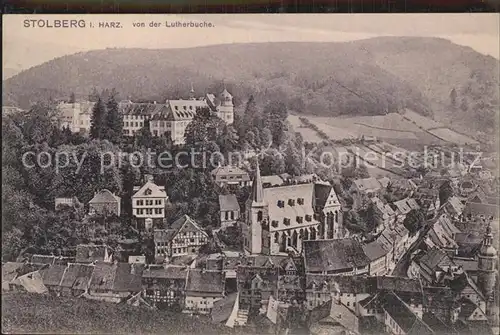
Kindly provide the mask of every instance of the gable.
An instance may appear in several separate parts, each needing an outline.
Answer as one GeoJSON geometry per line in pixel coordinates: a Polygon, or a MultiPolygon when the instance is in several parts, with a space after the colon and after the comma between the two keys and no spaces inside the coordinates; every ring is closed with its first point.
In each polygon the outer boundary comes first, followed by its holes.
{"type": "Polygon", "coordinates": [[[486,316],[482,310],[478,307],[476,307],[476,308],[467,319],[467,320],[474,321],[479,321],[488,320],[486,316]]]}

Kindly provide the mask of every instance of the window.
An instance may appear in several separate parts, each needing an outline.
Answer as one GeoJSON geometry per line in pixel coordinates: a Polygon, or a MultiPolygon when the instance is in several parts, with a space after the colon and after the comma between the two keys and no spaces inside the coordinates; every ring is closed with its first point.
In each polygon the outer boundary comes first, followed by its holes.
{"type": "Polygon", "coordinates": [[[294,206],[295,204],[295,200],[293,199],[289,199],[288,203],[290,206],[294,206]]]}
{"type": "Polygon", "coordinates": [[[277,205],[278,207],[283,208],[284,206],[284,201],[282,200],[278,200],[277,205]]]}
{"type": "Polygon", "coordinates": [[[257,221],[262,221],[263,217],[263,215],[262,211],[258,211],[257,214],[257,221]]]}
{"type": "Polygon", "coordinates": [[[302,198],[298,198],[297,201],[298,204],[300,205],[304,205],[304,199],[302,198]]]}
{"type": "Polygon", "coordinates": [[[283,223],[288,226],[290,225],[290,219],[288,218],[284,218],[284,219],[283,223]]]}
{"type": "Polygon", "coordinates": [[[231,220],[234,220],[234,213],[232,210],[230,214],[231,220]]]}
{"type": "Polygon", "coordinates": [[[161,205],[162,204],[162,200],[155,200],[155,205],[161,205]]]}
{"type": "Polygon", "coordinates": [[[272,223],[271,223],[273,227],[276,227],[274,228],[278,227],[279,222],[276,220],[272,220],[272,223]]]}
{"type": "Polygon", "coordinates": [[[143,201],[144,200],[137,200],[137,204],[138,206],[142,206],[144,204],[143,201]]]}
{"type": "Polygon", "coordinates": [[[225,220],[228,220],[229,218],[229,214],[226,210],[225,215],[225,220]]]}
{"type": "Polygon", "coordinates": [[[296,219],[297,223],[302,223],[303,221],[303,217],[301,216],[297,216],[296,219]]]}
{"type": "Polygon", "coordinates": [[[310,222],[312,220],[312,216],[310,215],[306,215],[305,218],[306,221],[310,222]]]}

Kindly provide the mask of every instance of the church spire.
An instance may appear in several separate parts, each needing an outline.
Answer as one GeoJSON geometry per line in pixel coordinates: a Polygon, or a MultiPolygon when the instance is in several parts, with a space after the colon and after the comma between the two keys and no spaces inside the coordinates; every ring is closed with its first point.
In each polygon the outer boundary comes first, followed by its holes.
{"type": "Polygon", "coordinates": [[[255,175],[253,180],[251,196],[253,204],[254,203],[262,203],[264,198],[263,193],[263,189],[258,159],[257,157],[255,175]]]}

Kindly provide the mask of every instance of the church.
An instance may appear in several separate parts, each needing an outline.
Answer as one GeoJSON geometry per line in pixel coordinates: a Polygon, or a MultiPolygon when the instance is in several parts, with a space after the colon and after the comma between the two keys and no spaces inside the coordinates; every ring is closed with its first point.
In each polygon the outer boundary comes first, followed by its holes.
{"type": "Polygon", "coordinates": [[[258,163],[253,181],[251,193],[245,205],[245,218],[242,224],[243,243],[245,251],[252,254],[283,255],[291,252],[300,253],[302,249],[302,243],[306,240],[339,239],[344,237],[344,232],[341,208],[339,200],[333,188],[330,184],[321,181],[313,180],[302,182],[290,182],[279,186],[264,188],[258,163]]]}

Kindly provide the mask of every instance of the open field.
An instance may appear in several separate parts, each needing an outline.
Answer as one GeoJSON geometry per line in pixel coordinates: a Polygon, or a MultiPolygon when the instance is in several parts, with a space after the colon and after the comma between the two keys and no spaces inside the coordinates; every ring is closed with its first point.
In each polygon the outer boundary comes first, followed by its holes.
{"type": "Polygon", "coordinates": [[[430,129],[429,132],[449,142],[455,143],[459,145],[473,144],[477,144],[479,143],[475,140],[471,138],[453,131],[448,128],[436,128],[434,129],[430,129]]]}
{"type": "MultiPolygon", "coordinates": [[[[429,118],[408,110],[403,114],[391,113],[385,115],[369,116],[347,117],[322,117],[307,115],[292,115],[288,117],[293,126],[302,125],[299,119],[300,116],[304,116],[326,134],[331,140],[337,140],[357,138],[363,136],[377,137],[382,140],[392,143],[410,150],[414,150],[422,147],[426,145],[444,145],[452,143],[460,145],[478,143],[474,139],[456,132],[429,118]]],[[[312,140],[318,141],[319,138],[303,128],[296,129],[312,140]]]]}
{"type": "Polygon", "coordinates": [[[305,127],[297,115],[289,115],[288,120],[294,129],[294,131],[299,132],[302,136],[304,140],[304,141],[308,142],[317,143],[322,141],[322,140],[317,134],[317,132],[312,129],[305,127]]]}
{"type": "Polygon", "coordinates": [[[46,295],[23,293],[2,293],[2,333],[14,333],[18,334],[27,333],[45,333],[54,334],[58,333],[77,334],[165,334],[247,334],[239,330],[233,330],[222,325],[212,324],[207,317],[191,317],[185,314],[175,314],[164,311],[152,310],[121,304],[117,305],[108,303],[75,298],[59,298],[46,295]]]}

